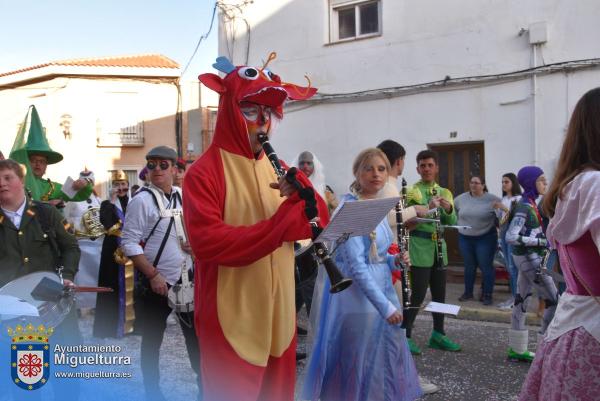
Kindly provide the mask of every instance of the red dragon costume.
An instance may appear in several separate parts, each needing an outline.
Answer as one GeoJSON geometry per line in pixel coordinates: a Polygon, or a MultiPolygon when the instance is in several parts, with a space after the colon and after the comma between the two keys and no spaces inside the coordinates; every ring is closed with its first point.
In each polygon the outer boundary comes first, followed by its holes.
{"type": "MultiPolygon", "coordinates": [[[[282,401],[294,399],[295,375],[296,328],[294,289],[294,260],[293,241],[309,238],[312,232],[304,212],[304,202],[297,194],[281,199],[279,192],[268,185],[278,181],[274,170],[264,152],[254,153],[249,136],[247,122],[239,107],[242,102],[268,107],[281,117],[285,99],[307,99],[316,93],[316,88],[305,88],[282,82],[279,77],[265,68],[235,67],[225,57],[219,57],[213,67],[227,74],[223,79],[212,73],[198,76],[203,84],[220,94],[219,108],[213,141],[207,150],[191,167],[185,177],[184,198],[185,221],[196,262],[195,279],[196,328],[201,350],[201,372],[205,399],[212,401],[282,401]]],[[[319,197],[318,206],[321,224],[325,225],[328,221],[326,204],[319,197]]],[[[308,179],[299,173],[298,178],[304,186],[310,186],[308,179]]]]}

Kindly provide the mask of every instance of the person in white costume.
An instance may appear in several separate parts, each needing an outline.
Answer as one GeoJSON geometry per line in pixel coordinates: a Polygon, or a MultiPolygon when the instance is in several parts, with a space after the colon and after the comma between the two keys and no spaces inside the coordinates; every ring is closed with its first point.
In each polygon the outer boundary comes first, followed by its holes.
{"type": "MultiPolygon", "coordinates": [[[[103,239],[103,231],[99,219],[100,201],[93,190],[92,194],[85,200],[78,202],[68,202],[65,207],[64,214],[66,219],[72,227],[77,238],[79,247],[81,251],[81,257],[79,263],[79,269],[74,281],[77,286],[97,286],[101,251],[103,239]],[[93,226],[96,221],[99,226],[93,226]]],[[[84,314],[95,308],[96,302],[96,293],[92,292],[83,292],[77,294],[76,301],[77,308],[84,314]]],[[[81,172],[79,178],[85,180],[93,186],[95,183],[94,173],[86,169],[81,172]]]]}

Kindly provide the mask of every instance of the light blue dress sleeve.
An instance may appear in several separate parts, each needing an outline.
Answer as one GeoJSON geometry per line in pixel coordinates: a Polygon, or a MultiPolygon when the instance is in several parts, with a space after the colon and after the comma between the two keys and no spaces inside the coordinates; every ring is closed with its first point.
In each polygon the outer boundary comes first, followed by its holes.
{"type": "Polygon", "coordinates": [[[375,307],[384,320],[388,317],[390,309],[393,305],[387,298],[381,289],[373,279],[369,271],[370,270],[367,264],[368,260],[369,248],[365,245],[371,241],[368,237],[360,236],[356,236],[348,239],[338,250],[347,269],[353,280],[353,285],[358,285],[371,304],[375,307]]]}
{"type": "Polygon", "coordinates": [[[386,259],[387,264],[390,269],[390,271],[397,270],[400,268],[395,264],[395,259],[396,255],[392,255],[388,254],[386,256],[387,261],[386,259]]]}

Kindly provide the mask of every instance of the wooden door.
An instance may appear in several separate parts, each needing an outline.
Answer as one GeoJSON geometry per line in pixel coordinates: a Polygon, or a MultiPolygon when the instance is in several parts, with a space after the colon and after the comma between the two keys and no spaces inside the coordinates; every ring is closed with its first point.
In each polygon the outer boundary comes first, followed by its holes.
{"type": "MultiPolygon", "coordinates": [[[[476,175],[485,177],[485,169],[484,146],[483,142],[472,142],[466,143],[446,145],[442,144],[429,144],[428,148],[437,152],[438,154],[439,173],[437,181],[441,186],[449,189],[455,197],[469,190],[469,182],[471,177],[476,175]]],[[[447,230],[445,236],[448,247],[448,254],[449,264],[462,264],[463,262],[458,245],[458,234],[456,230],[447,230]]]]}

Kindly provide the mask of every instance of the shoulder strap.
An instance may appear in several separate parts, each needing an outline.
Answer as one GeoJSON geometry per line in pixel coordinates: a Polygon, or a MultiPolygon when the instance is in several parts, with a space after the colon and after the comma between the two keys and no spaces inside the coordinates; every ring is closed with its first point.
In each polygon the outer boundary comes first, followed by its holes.
{"type": "Polygon", "coordinates": [[[159,202],[160,194],[155,190],[151,188],[147,187],[143,187],[140,191],[145,191],[150,193],[153,199],[156,206],[159,210],[161,212],[159,218],[154,225],[151,230],[149,234],[145,239],[142,244],[146,244],[155,231],[162,218],[162,212],[164,209],[164,205],[162,205],[162,202],[159,202]]]}
{"type": "MultiPolygon", "coordinates": [[[[171,229],[175,226],[176,236],[181,240],[181,235],[185,236],[182,229],[181,218],[181,211],[176,209],[178,198],[181,205],[181,198],[176,191],[172,193],[170,205],[172,202],[173,207],[167,210],[164,207],[160,208],[160,215],[159,221],[165,217],[169,217],[170,219],[165,236],[164,236],[156,256],[153,262],[153,266],[157,266],[164,250],[165,246],[170,234],[171,229]]],[[[155,190],[150,188],[153,192],[155,196],[161,195],[155,190]]]]}
{"type": "MultiPolygon", "coordinates": [[[[171,217],[165,235],[162,240],[161,244],[153,262],[153,266],[157,267],[165,247],[175,220],[171,209],[166,210],[162,201],[162,195],[155,189],[150,187],[146,187],[142,189],[147,191],[151,194],[155,204],[159,210],[159,218],[153,227],[150,233],[144,241],[145,245],[155,231],[162,218],[171,217]]],[[[178,192],[174,191],[172,195],[172,202],[174,206],[173,209],[175,208],[178,198],[181,204],[181,198],[178,192]]]]}
{"type": "Polygon", "coordinates": [[[153,262],[153,266],[157,267],[165,247],[166,243],[168,239],[174,222],[174,218],[171,218],[164,237],[162,241],[158,251],[153,262]]]}
{"type": "Polygon", "coordinates": [[[180,192],[174,190],[173,197],[174,197],[173,208],[171,211],[171,215],[174,220],[174,224],[177,236],[180,242],[180,243],[187,242],[187,237],[182,219],[183,213],[183,209],[182,211],[183,204],[180,192]],[[177,201],[181,207],[181,209],[177,209],[177,201]]]}
{"type": "Polygon", "coordinates": [[[149,187],[143,187],[138,190],[140,191],[144,191],[150,193],[157,208],[160,210],[164,209],[164,207],[161,202],[157,201],[160,197],[160,195],[157,190],[154,189],[149,187]]]}

